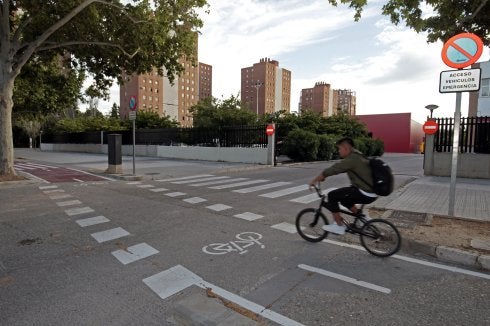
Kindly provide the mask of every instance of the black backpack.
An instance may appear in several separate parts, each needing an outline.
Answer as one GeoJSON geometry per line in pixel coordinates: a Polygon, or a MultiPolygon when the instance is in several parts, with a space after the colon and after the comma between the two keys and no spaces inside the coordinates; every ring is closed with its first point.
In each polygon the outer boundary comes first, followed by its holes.
{"type": "Polygon", "coordinates": [[[352,171],[358,177],[366,184],[372,186],[374,193],[380,196],[387,196],[393,192],[394,184],[394,179],[391,168],[383,161],[378,158],[369,158],[363,155],[367,160],[368,158],[374,184],[371,184],[366,181],[356,173],[352,171]]]}

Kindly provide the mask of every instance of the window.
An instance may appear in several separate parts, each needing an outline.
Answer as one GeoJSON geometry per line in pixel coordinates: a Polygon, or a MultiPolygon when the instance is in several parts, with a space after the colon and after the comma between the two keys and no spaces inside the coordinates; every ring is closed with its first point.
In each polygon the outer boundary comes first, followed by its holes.
{"type": "Polygon", "coordinates": [[[143,100],[146,100],[146,95],[144,95],[142,96],[143,100]]]}
{"type": "Polygon", "coordinates": [[[484,97],[490,97],[490,78],[486,78],[481,80],[481,96],[484,97]]]}
{"type": "Polygon", "coordinates": [[[153,97],[151,96],[149,96],[149,101],[152,101],[153,99],[153,97]]]}

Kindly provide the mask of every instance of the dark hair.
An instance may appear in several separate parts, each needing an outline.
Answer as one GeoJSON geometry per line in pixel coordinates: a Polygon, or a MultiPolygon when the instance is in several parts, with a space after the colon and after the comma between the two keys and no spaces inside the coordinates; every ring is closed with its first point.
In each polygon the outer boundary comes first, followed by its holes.
{"type": "Polygon", "coordinates": [[[352,139],[349,137],[345,137],[340,139],[336,142],[337,147],[338,146],[345,143],[349,144],[352,147],[354,147],[354,143],[352,139]]]}

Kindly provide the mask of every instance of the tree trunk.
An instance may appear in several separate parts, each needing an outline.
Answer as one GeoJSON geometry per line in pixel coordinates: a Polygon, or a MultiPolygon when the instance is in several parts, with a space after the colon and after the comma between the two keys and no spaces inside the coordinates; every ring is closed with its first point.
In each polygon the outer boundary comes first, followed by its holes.
{"type": "Polygon", "coordinates": [[[15,175],[14,164],[13,139],[12,130],[12,116],[13,100],[14,78],[12,78],[6,74],[2,74],[0,77],[0,176],[4,176],[8,175],[11,176],[15,175]]]}

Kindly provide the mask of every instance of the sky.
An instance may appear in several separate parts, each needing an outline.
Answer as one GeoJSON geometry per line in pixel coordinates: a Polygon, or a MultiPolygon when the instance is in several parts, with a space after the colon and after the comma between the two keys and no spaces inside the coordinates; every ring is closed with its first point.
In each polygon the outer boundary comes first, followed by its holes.
{"type": "MultiPolygon", "coordinates": [[[[411,112],[413,120],[424,122],[429,111],[424,107],[429,104],[440,105],[434,113],[436,117],[453,117],[455,106],[455,94],[438,94],[440,71],[453,69],[444,64],[441,58],[442,42],[427,44],[425,33],[419,34],[403,25],[394,26],[387,17],[381,15],[381,7],[384,1],[370,1],[358,23],[353,20],[354,11],[343,5],[334,8],[325,0],[209,0],[209,14],[201,13],[204,24],[199,39],[199,61],[213,65],[213,96],[220,98],[240,94],[240,69],[251,65],[266,57],[279,61],[281,67],[292,71],[291,111],[297,111],[301,89],[313,87],[316,82],[322,81],[330,84],[335,89],[351,89],[357,93],[357,114],[369,114],[411,112]]],[[[115,85],[111,88],[111,99],[98,104],[103,111],[108,111],[113,102],[119,104],[119,86],[115,85]]],[[[462,115],[467,115],[468,97],[464,92],[462,106],[462,115]]],[[[490,51],[486,47],[480,61],[490,60],[490,51]]]]}

